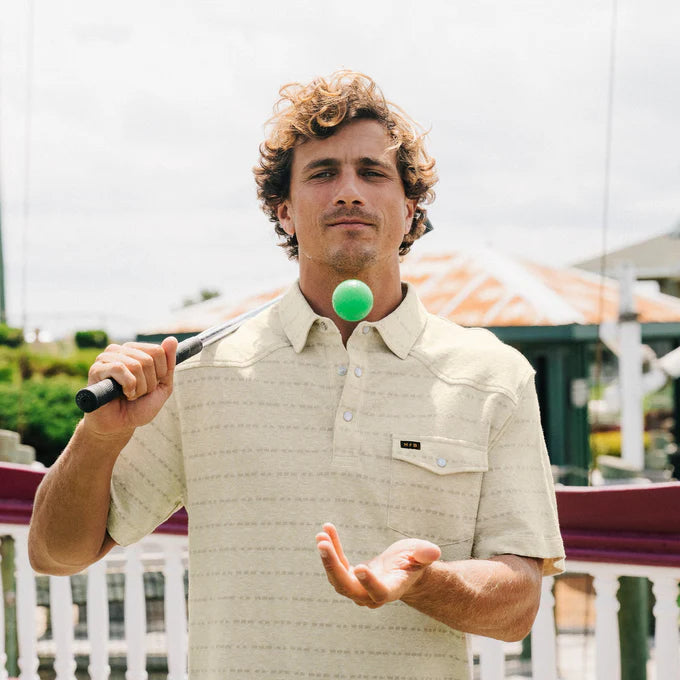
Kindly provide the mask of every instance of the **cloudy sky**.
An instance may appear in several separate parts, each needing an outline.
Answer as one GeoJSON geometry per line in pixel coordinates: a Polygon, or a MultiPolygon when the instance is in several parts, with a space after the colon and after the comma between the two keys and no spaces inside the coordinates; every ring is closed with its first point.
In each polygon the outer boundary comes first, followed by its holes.
{"type": "MultiPolygon", "coordinates": [[[[149,326],[206,286],[238,299],[296,276],[257,205],[251,169],[280,85],[347,67],[374,76],[388,96],[431,130],[428,146],[438,162],[440,181],[430,215],[436,230],[416,245],[414,253],[488,245],[550,264],[567,264],[599,254],[601,248],[612,0],[428,0],[347,0],[335,3],[266,0],[207,2],[43,0],[29,0],[0,0],[0,185],[9,322],[59,333],[75,328],[102,326],[121,337],[149,326]]],[[[680,4],[675,0],[618,0],[608,244],[612,249],[671,230],[680,218],[680,4]]]]}

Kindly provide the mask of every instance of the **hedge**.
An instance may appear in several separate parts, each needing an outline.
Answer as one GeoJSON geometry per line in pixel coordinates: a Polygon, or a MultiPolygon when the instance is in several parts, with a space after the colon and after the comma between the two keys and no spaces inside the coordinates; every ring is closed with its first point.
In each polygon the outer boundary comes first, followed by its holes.
{"type": "Polygon", "coordinates": [[[19,432],[24,443],[35,447],[38,460],[48,466],[54,462],[66,445],[82,415],[74,400],[75,393],[83,384],[81,380],[56,377],[48,380],[36,379],[25,380],[21,383],[0,383],[0,428],[19,432]]]}

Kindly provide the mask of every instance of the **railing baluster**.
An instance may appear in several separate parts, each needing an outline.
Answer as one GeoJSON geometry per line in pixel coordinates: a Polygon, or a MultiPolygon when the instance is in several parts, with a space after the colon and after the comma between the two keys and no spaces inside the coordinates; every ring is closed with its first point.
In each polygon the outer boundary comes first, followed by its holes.
{"type": "MultiPolygon", "coordinates": [[[[7,663],[7,657],[5,645],[5,612],[4,589],[2,574],[2,551],[0,551],[0,680],[8,680],[7,663]]],[[[0,537],[0,542],[3,540],[0,537]]]]}
{"type": "Polygon", "coordinates": [[[678,629],[679,608],[677,603],[678,597],[678,581],[671,576],[660,576],[658,577],[651,577],[656,603],[653,610],[656,620],[656,633],[655,638],[656,654],[656,677],[660,680],[680,677],[680,637],[678,629]]]}
{"type": "Polygon", "coordinates": [[[621,680],[619,631],[617,613],[620,606],[616,596],[619,585],[617,577],[608,573],[598,573],[598,570],[594,569],[594,586],[596,597],[596,613],[595,632],[596,654],[596,680],[621,680]]]}
{"type": "Polygon", "coordinates": [[[554,577],[543,577],[542,582],[542,590],[540,606],[531,633],[532,678],[544,680],[557,680],[555,619],[554,612],[555,599],[552,591],[554,584],[554,577]]]}
{"type": "Polygon", "coordinates": [[[139,543],[125,549],[126,562],[125,567],[125,601],[124,606],[125,628],[125,635],[127,647],[127,663],[126,680],[147,680],[146,663],[146,608],[143,577],[143,566],[140,558],[141,550],[139,543]]]}
{"type": "Polygon", "coordinates": [[[50,612],[52,625],[53,639],[55,643],[55,658],[53,666],[56,674],[56,680],[75,680],[76,663],[73,650],[73,607],[70,577],[66,576],[51,576],[49,580],[50,600],[50,612]]]}
{"type": "Polygon", "coordinates": [[[187,676],[187,648],[186,636],[187,622],[184,592],[184,568],[182,562],[182,554],[180,546],[175,540],[165,543],[165,621],[168,668],[168,680],[185,680],[187,676]]]}
{"type": "Polygon", "coordinates": [[[90,662],[87,670],[92,680],[108,680],[110,673],[109,659],[108,655],[109,623],[108,593],[106,577],[106,561],[100,560],[89,567],[87,574],[87,622],[88,638],[90,646],[90,662]]]}
{"type": "Polygon", "coordinates": [[[505,677],[505,655],[504,646],[501,641],[495,639],[479,636],[478,642],[480,665],[480,674],[481,680],[503,680],[505,677]]]}
{"type": "Polygon", "coordinates": [[[35,620],[36,602],[36,587],[35,576],[28,559],[28,552],[27,531],[22,527],[15,535],[16,564],[17,574],[17,607],[19,650],[18,664],[20,671],[20,680],[39,680],[38,670],[39,662],[37,654],[37,646],[35,620]]]}

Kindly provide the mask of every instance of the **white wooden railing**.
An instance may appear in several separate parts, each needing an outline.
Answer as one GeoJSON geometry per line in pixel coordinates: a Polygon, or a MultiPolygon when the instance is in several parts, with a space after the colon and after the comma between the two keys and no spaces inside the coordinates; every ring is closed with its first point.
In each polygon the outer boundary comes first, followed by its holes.
{"type": "MultiPolygon", "coordinates": [[[[38,641],[36,618],[36,576],[28,562],[27,527],[0,524],[0,535],[12,535],[15,544],[17,621],[19,647],[18,662],[21,680],[38,680],[39,648],[47,646],[54,655],[53,667],[57,680],[71,680],[75,678],[76,654],[84,651],[89,658],[88,673],[93,680],[108,680],[111,670],[108,658],[123,651],[126,658],[126,680],[147,680],[147,626],[143,576],[146,569],[164,573],[164,611],[165,635],[159,649],[152,650],[167,657],[168,680],[182,680],[186,678],[187,642],[187,626],[184,581],[187,541],[185,536],[155,534],[128,548],[117,548],[87,570],[87,640],[81,641],[74,640],[73,600],[69,577],[49,576],[49,587],[52,640],[46,646],[38,641]],[[125,635],[124,644],[109,638],[109,608],[106,572],[123,572],[125,577],[124,616],[125,635]]],[[[4,632],[0,637],[0,680],[7,680],[4,632]]],[[[4,628],[4,614],[0,606],[0,634],[4,628]]]]}
{"type": "MultiPolygon", "coordinates": [[[[674,680],[680,678],[680,636],[679,632],[680,612],[678,605],[680,568],[673,568],[590,562],[569,560],[566,574],[586,574],[594,577],[595,610],[594,653],[595,660],[592,668],[558,653],[560,633],[555,627],[553,587],[555,580],[552,576],[543,579],[541,605],[531,633],[531,677],[535,680],[621,680],[617,593],[619,585],[618,578],[626,576],[645,577],[651,580],[656,602],[653,612],[656,620],[652,662],[648,665],[651,671],[648,680],[674,680]]],[[[480,656],[481,680],[502,680],[506,677],[506,653],[509,646],[494,640],[476,639],[473,646],[482,652],[480,656]]]]}
{"type": "MultiPolygon", "coordinates": [[[[609,550],[617,559],[609,561],[602,559],[607,552],[597,551],[599,524],[590,535],[579,528],[575,539],[573,527],[580,526],[570,507],[588,505],[581,499],[571,497],[566,503],[558,490],[558,501],[567,551],[578,557],[567,560],[568,573],[593,575],[594,581],[596,620],[594,634],[595,660],[593,669],[572,669],[566,656],[559,654],[562,632],[555,628],[554,577],[544,578],[541,604],[532,632],[531,677],[537,680],[619,680],[621,676],[616,594],[619,576],[643,576],[651,580],[656,601],[654,612],[656,620],[651,680],[667,680],[680,678],[679,596],[680,560],[671,554],[680,544],[680,534],[667,533],[650,541],[648,535],[641,535],[648,549],[662,552],[634,553],[635,537],[630,531],[626,533],[625,547],[629,552],[609,550]],[[656,564],[638,564],[645,560],[656,564]]],[[[159,647],[167,658],[168,680],[186,679],[187,643],[184,580],[187,558],[187,539],[179,523],[179,534],[156,533],[130,548],[116,548],[100,562],[87,569],[87,641],[74,640],[73,604],[69,577],[49,577],[53,664],[56,680],[75,680],[76,650],[83,647],[89,660],[88,671],[92,680],[106,680],[110,675],[110,659],[115,642],[109,639],[109,605],[107,595],[106,573],[112,571],[125,573],[125,604],[124,608],[126,680],[147,680],[147,634],[143,571],[161,571],[165,576],[164,601],[165,634],[159,647]]],[[[38,680],[39,648],[36,620],[36,576],[29,564],[27,546],[26,501],[13,499],[0,478],[0,536],[11,535],[15,543],[20,680],[38,680]]],[[[505,679],[508,653],[517,647],[485,638],[474,638],[473,648],[479,656],[475,674],[482,680],[500,680],[505,679]]],[[[0,680],[7,680],[3,609],[0,605],[0,680]]],[[[630,491],[630,508],[641,499],[630,491]]],[[[619,502],[611,496],[596,501],[619,502]]],[[[680,509],[678,505],[670,509],[679,517],[680,509]]]]}
{"type": "MultiPolygon", "coordinates": [[[[184,592],[184,571],[186,567],[186,536],[154,535],[127,549],[118,548],[87,570],[87,641],[74,641],[73,605],[69,577],[49,577],[52,642],[48,645],[54,655],[53,665],[57,680],[70,680],[75,677],[76,651],[84,649],[89,658],[88,673],[93,680],[107,680],[110,674],[109,657],[113,650],[119,655],[121,645],[109,639],[109,615],[106,579],[106,571],[125,572],[125,643],[122,647],[127,660],[126,680],[146,680],[147,642],[143,576],[144,570],[161,571],[165,577],[165,638],[154,652],[167,655],[168,680],[186,679],[186,614],[184,592]]],[[[568,561],[568,573],[589,574],[594,577],[596,622],[594,635],[595,667],[589,670],[588,676],[600,680],[620,678],[617,592],[619,576],[644,576],[652,581],[655,598],[656,631],[652,680],[680,679],[680,638],[678,632],[679,609],[678,604],[680,569],[674,568],[568,561]]],[[[0,535],[11,535],[15,538],[20,679],[38,680],[38,643],[36,624],[36,576],[28,563],[26,526],[0,525],[0,535]]],[[[559,632],[555,629],[553,577],[543,578],[541,606],[532,631],[532,677],[536,680],[584,680],[582,668],[570,670],[570,659],[558,655],[559,632]]],[[[501,680],[506,678],[506,656],[513,647],[490,639],[476,638],[472,646],[479,657],[478,677],[482,680],[501,680]]],[[[4,620],[0,609],[0,680],[7,680],[4,651],[4,620]]]]}

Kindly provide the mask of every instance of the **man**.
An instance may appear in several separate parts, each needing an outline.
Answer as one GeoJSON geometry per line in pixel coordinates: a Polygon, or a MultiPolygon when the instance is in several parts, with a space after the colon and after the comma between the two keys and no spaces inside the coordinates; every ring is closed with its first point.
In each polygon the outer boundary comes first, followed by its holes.
{"type": "Polygon", "coordinates": [[[136,344],[109,347],[90,369],[91,381],[114,377],[128,397],[86,416],[38,492],[30,539],[31,560],[36,570],[62,574],[78,572],[118,544],[137,541],[184,504],[189,514],[190,574],[189,615],[191,678],[260,677],[450,679],[471,678],[466,632],[517,641],[529,632],[538,606],[541,574],[558,573],[563,556],[548,459],[545,451],[531,369],[526,360],[485,331],[464,329],[426,313],[411,286],[401,285],[398,261],[425,229],[425,203],[433,197],[434,166],[411,122],[386,102],[374,83],[360,74],[343,72],[284,89],[256,172],[260,198],[291,256],[299,258],[299,280],[279,303],[242,326],[238,332],[174,370],[175,339],[166,339],[160,347],[136,344]],[[376,302],[366,320],[353,324],[337,317],[330,302],[335,286],[352,277],[370,285],[376,302]]]}

